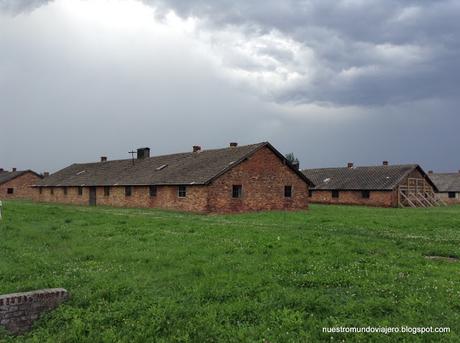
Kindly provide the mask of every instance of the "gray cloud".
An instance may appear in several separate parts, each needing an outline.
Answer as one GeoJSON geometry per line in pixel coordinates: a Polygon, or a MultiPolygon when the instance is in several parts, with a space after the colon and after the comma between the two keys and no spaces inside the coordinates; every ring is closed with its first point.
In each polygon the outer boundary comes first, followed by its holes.
{"type": "Polygon", "coordinates": [[[264,95],[278,102],[299,103],[326,103],[334,105],[361,105],[370,106],[409,102],[429,98],[453,98],[459,95],[457,84],[460,71],[460,45],[457,38],[460,33],[460,22],[458,18],[460,2],[452,0],[430,1],[385,0],[367,1],[354,0],[266,1],[237,1],[228,2],[208,0],[194,1],[164,0],[146,0],[145,2],[160,8],[160,14],[172,10],[183,18],[196,17],[202,21],[202,29],[212,31],[215,46],[224,45],[217,52],[223,55],[224,66],[231,70],[247,72],[259,81],[253,88],[269,89],[264,95]],[[228,34],[220,39],[218,31],[236,30],[240,32],[248,42],[254,41],[254,49],[241,53],[247,59],[241,64],[242,56],[235,58],[234,54],[240,50],[241,39],[228,44],[228,34]],[[293,46],[280,48],[279,41],[269,39],[274,31],[285,38],[293,40],[293,46]],[[260,80],[261,72],[272,73],[282,79],[281,86],[273,87],[272,79],[260,80]],[[310,53],[307,60],[302,54],[302,49],[310,53]],[[271,58],[272,63],[266,63],[266,58],[271,58]]]}
{"type": "Polygon", "coordinates": [[[54,0],[0,0],[0,11],[8,13],[17,14],[25,12],[31,11],[43,5],[45,5],[54,0]]]}

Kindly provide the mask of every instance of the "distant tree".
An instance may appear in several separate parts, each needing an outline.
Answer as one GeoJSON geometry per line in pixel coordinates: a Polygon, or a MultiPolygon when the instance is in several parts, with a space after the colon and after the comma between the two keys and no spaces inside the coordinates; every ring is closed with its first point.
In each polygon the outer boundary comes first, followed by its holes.
{"type": "Polygon", "coordinates": [[[288,161],[292,164],[299,164],[299,160],[295,157],[294,153],[290,152],[292,153],[285,154],[287,155],[285,156],[288,161]]]}

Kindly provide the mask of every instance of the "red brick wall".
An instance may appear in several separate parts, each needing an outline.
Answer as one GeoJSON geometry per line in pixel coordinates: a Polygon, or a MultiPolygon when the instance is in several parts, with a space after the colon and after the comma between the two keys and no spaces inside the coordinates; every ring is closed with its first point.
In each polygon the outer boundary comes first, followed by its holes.
{"type": "Polygon", "coordinates": [[[311,203],[336,204],[361,205],[369,206],[390,207],[397,207],[397,203],[396,192],[392,191],[370,191],[370,199],[362,198],[362,191],[339,191],[339,198],[332,198],[332,191],[313,191],[312,195],[309,199],[311,203]]]}
{"type": "Polygon", "coordinates": [[[215,212],[235,212],[250,211],[292,209],[308,209],[308,185],[293,171],[282,162],[269,148],[265,147],[254,154],[246,161],[235,167],[211,183],[209,190],[209,210],[215,212]],[[232,198],[232,185],[242,185],[242,198],[232,198]],[[284,185],[292,185],[292,198],[284,198],[284,185]]]}
{"type": "Polygon", "coordinates": [[[37,193],[31,186],[41,179],[35,174],[31,172],[28,172],[11,180],[5,183],[0,185],[0,200],[17,199],[27,199],[36,200],[37,193]],[[13,188],[14,194],[8,194],[7,192],[8,188],[13,188]]]}
{"type": "MultiPolygon", "coordinates": [[[[100,205],[120,207],[147,207],[169,209],[198,212],[205,212],[207,209],[207,190],[205,186],[187,186],[187,195],[184,199],[177,196],[177,186],[157,186],[157,196],[150,197],[148,186],[132,186],[132,196],[125,196],[125,186],[111,186],[109,196],[104,196],[104,187],[96,187],[96,204],[100,205]]],[[[89,187],[83,187],[83,195],[78,195],[78,187],[67,187],[67,195],[65,195],[62,187],[55,187],[51,195],[51,188],[43,186],[41,195],[38,188],[37,191],[39,201],[64,203],[82,205],[89,205],[89,187]]]]}
{"type": "Polygon", "coordinates": [[[448,193],[444,193],[437,193],[436,195],[443,201],[447,204],[451,205],[460,204],[460,192],[456,192],[456,197],[454,198],[449,198],[448,193]]]}

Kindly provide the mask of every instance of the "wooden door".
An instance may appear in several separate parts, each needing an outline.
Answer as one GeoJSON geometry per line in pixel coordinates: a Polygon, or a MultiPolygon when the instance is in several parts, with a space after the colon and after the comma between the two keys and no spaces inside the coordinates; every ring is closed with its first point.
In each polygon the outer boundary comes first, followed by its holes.
{"type": "Polygon", "coordinates": [[[92,206],[96,206],[96,187],[90,187],[89,190],[89,205],[92,206]]]}

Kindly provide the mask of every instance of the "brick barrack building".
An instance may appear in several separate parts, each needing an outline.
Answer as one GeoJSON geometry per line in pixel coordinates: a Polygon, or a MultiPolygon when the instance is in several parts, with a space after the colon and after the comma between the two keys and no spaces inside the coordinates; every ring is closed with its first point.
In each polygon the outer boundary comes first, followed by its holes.
{"type": "Polygon", "coordinates": [[[443,201],[448,204],[460,204],[460,171],[456,173],[434,173],[430,171],[429,176],[438,189],[437,196],[443,201]]]}
{"type": "Polygon", "coordinates": [[[385,207],[426,207],[437,206],[442,204],[435,195],[436,187],[419,165],[414,164],[404,165],[390,165],[385,160],[381,166],[354,167],[353,163],[348,163],[348,167],[336,168],[306,169],[302,171],[316,186],[309,191],[309,198],[311,203],[339,204],[362,205],[385,207]]]}
{"type": "Polygon", "coordinates": [[[137,158],[111,161],[102,156],[100,162],[79,164],[73,164],[45,178],[36,184],[37,197],[40,201],[90,205],[104,205],[124,207],[147,207],[209,213],[213,212],[226,213],[248,211],[294,209],[307,209],[309,179],[303,174],[268,142],[241,146],[231,142],[229,147],[221,149],[203,150],[198,146],[194,146],[191,152],[151,157],[149,148],[137,149],[137,158]]]}
{"type": "Polygon", "coordinates": [[[35,199],[36,194],[36,190],[31,186],[38,182],[42,177],[41,175],[31,170],[18,171],[14,167],[12,171],[7,171],[3,169],[0,169],[0,200],[15,199],[35,199]]]}

